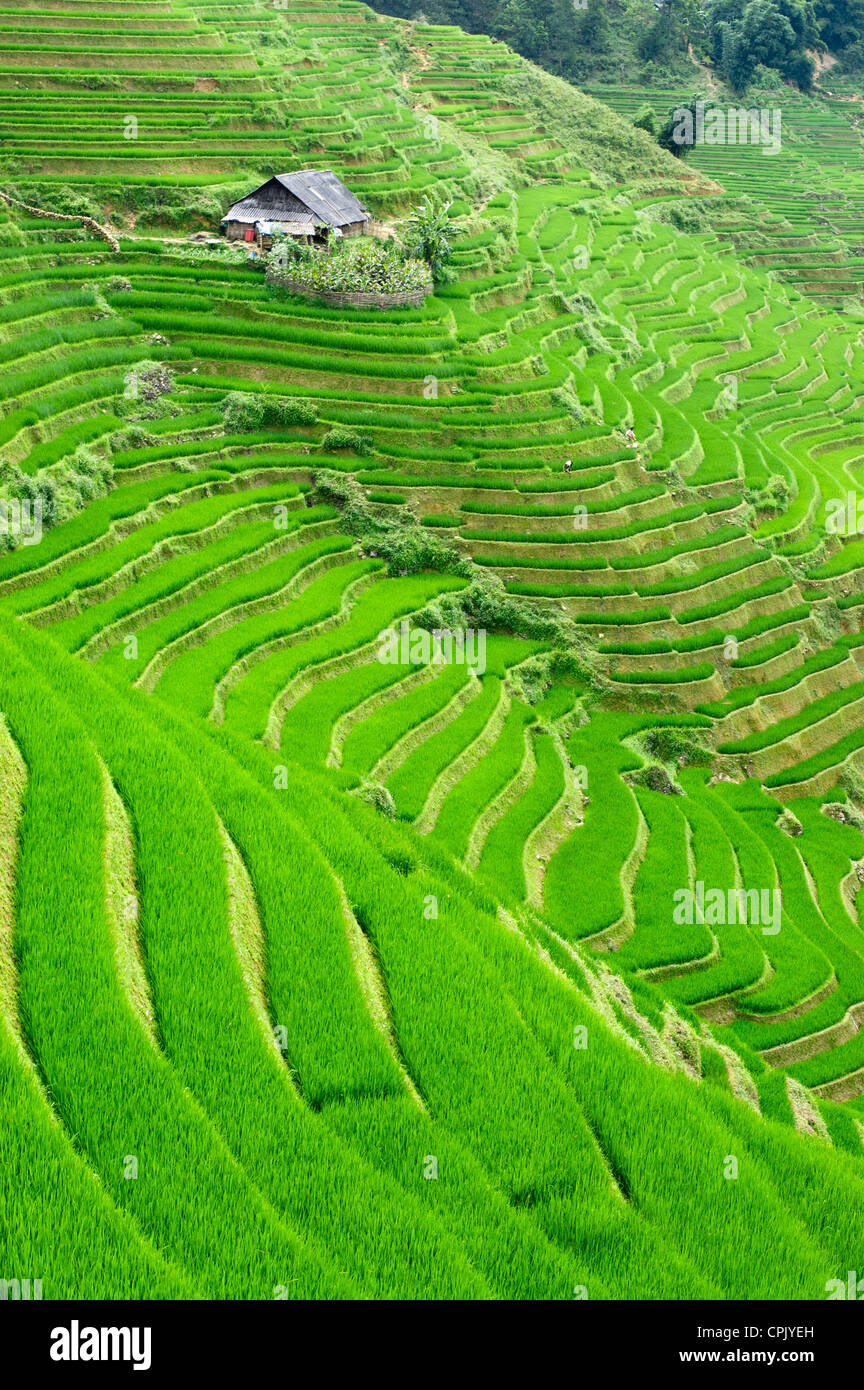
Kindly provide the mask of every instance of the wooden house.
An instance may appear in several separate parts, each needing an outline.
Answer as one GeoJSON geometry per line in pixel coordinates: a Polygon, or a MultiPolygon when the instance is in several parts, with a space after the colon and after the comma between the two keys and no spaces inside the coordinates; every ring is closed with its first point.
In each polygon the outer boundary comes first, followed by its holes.
{"type": "Polygon", "coordinates": [[[267,250],[275,236],[286,235],[298,238],[307,244],[320,244],[332,236],[363,236],[371,219],[368,211],[331,170],[302,170],[274,176],[233,205],[222,220],[221,227],[228,239],[255,242],[267,250]]]}

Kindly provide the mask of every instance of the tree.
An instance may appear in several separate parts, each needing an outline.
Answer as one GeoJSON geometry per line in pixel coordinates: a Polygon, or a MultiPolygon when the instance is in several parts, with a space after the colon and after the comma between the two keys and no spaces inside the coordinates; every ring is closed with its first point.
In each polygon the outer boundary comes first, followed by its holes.
{"type": "Polygon", "coordinates": [[[406,255],[427,261],[436,283],[445,283],[454,277],[447,267],[452,257],[452,239],[456,231],[450,215],[451,202],[437,207],[428,199],[418,208],[414,208],[405,225],[403,236],[403,242],[406,255]]]}
{"type": "Polygon", "coordinates": [[[637,45],[637,53],[642,62],[656,62],[670,52],[675,40],[675,35],[672,17],[672,6],[665,2],[660,7],[653,25],[642,36],[637,45]]]}
{"type": "Polygon", "coordinates": [[[653,108],[648,104],[642,106],[634,119],[633,123],[634,127],[645,130],[650,134],[656,136],[657,132],[657,119],[653,108]]]}
{"type": "MultiPolygon", "coordinates": [[[[707,13],[710,48],[719,72],[735,91],[743,92],[751,82],[758,66],[773,69],[806,90],[811,86],[814,66],[806,51],[820,45],[820,30],[812,0],[710,0],[707,13]]],[[[818,0],[822,5],[847,3],[847,0],[818,0]]],[[[848,3],[864,6],[864,0],[848,0],[848,3]]]]}
{"type": "Polygon", "coordinates": [[[656,137],[660,146],[679,158],[683,158],[692,144],[701,115],[713,106],[713,101],[694,94],[688,101],[670,110],[656,137]]]}
{"type": "Polygon", "coordinates": [[[606,0],[588,0],[588,4],[577,27],[576,34],[577,41],[588,50],[597,53],[607,51],[610,44],[611,30],[606,7],[606,0]]]}
{"type": "Polygon", "coordinates": [[[859,43],[864,37],[864,0],[816,0],[814,7],[815,18],[822,41],[833,51],[840,52],[854,44],[859,43]]]}
{"type": "Polygon", "coordinates": [[[724,23],[720,32],[720,59],[718,65],[722,74],[736,93],[745,91],[753,76],[757,63],[749,48],[740,26],[724,23]]]}
{"type": "Polygon", "coordinates": [[[750,0],[743,16],[742,37],[750,56],[754,62],[781,69],[785,67],[796,44],[796,36],[790,19],[770,0],[750,0]]]}
{"type": "Polygon", "coordinates": [[[815,72],[815,64],[811,56],[806,53],[794,54],[785,69],[785,75],[788,79],[796,82],[802,92],[811,91],[815,72]]]}

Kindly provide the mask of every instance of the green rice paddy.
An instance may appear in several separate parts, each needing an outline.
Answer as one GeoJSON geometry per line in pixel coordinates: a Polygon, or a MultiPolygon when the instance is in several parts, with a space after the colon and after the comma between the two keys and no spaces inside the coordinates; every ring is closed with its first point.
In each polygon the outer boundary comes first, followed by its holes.
{"type": "Polygon", "coordinates": [[[791,103],[791,140],[773,181],[707,152],[682,166],[628,124],[637,92],[579,93],[480,35],[384,18],[355,1],[43,0],[0,10],[0,141],[0,316],[0,489],[41,509],[41,535],[0,548],[0,1275],[43,1279],[44,1298],[555,1299],[811,1299],[864,1263],[864,943],[856,902],[864,863],[862,541],[831,527],[831,502],[857,492],[864,455],[860,275],[843,250],[857,235],[860,138],[838,102],[791,103]],[[271,290],[255,262],[232,261],[189,240],[274,171],[329,167],[391,228],[425,195],[447,196],[458,224],[453,273],[418,310],[333,309],[271,290]],[[815,161],[822,140],[856,176],[824,235],[814,231],[815,161]],[[483,645],[438,661],[430,634],[468,627],[483,645]],[[704,221],[685,231],[668,214],[693,202],[704,221]],[[118,236],[119,252],[79,220],[83,211],[118,236]],[[244,431],[232,392],[261,407],[244,431]],[[676,893],[705,907],[676,917],[676,893]]]}

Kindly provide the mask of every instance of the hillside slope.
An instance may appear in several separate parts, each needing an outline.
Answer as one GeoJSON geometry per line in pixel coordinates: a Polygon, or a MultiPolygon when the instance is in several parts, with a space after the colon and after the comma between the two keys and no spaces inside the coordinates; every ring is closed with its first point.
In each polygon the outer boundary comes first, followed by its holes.
{"type": "Polygon", "coordinates": [[[43,534],[0,555],[0,1055],[4,1101],[0,1243],[6,1269],[39,1270],[47,1297],[808,1298],[861,1264],[864,963],[855,899],[864,847],[855,764],[862,745],[861,541],[830,526],[832,499],[854,489],[862,448],[858,323],[743,262],[706,224],[717,190],[609,112],[485,39],[382,19],[358,3],[260,5],[143,0],[36,0],[5,13],[0,102],[7,200],[0,218],[0,459],[7,498],[43,505],[43,534]],[[276,292],[256,266],[187,241],[268,173],[298,165],[334,169],[387,225],[427,193],[452,198],[461,224],[453,280],[416,310],[335,309],[276,292]],[[379,659],[381,631],[482,630],[482,660],[379,659]],[[767,917],[674,913],[699,883],[724,895],[743,887],[767,917]]]}
{"type": "Polygon", "coordinates": [[[717,203],[711,226],[729,237],[751,265],[782,275],[810,298],[860,315],[862,294],[862,247],[864,243],[864,144],[858,95],[838,90],[819,87],[807,98],[788,87],[749,91],[744,98],[719,84],[709,71],[697,68],[677,82],[590,84],[590,93],[630,120],[652,109],[659,129],[668,112],[687,103],[695,90],[724,111],[727,138],[720,144],[702,144],[686,153],[687,164],[716,180],[730,197],[717,203]],[[754,111],[757,125],[763,119],[775,138],[761,144],[748,129],[742,139],[734,116],[730,137],[729,112],[754,111]]]}

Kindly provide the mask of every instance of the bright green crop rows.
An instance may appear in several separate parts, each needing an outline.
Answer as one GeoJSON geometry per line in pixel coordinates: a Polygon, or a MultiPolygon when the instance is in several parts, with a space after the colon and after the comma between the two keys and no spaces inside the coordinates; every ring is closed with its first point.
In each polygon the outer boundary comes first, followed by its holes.
{"type": "Polygon", "coordinates": [[[0,544],[0,1277],[42,1278],[45,1297],[273,1299],[811,1299],[864,1262],[864,941],[856,905],[863,856],[861,539],[831,527],[832,502],[856,493],[863,454],[859,274],[834,244],[852,232],[857,183],[831,211],[831,237],[814,235],[809,183],[796,219],[787,183],[829,141],[833,167],[857,170],[845,113],[795,103],[799,148],[781,158],[776,188],[718,155],[679,163],[628,124],[635,92],[607,93],[623,117],[477,34],[379,16],[353,0],[226,5],[215,0],[107,0],[97,8],[47,1],[1,14],[0,129],[6,160],[0,214],[0,498],[41,506],[41,534],[0,544]],[[232,260],[189,241],[274,170],[332,167],[390,232],[426,194],[448,198],[457,224],[451,276],[418,309],[330,308],[270,289],[259,263],[232,260]],[[386,643],[404,625],[406,639],[466,626],[483,645],[445,660],[386,643]],[[675,915],[700,890],[721,901],[717,914],[675,915]],[[773,207],[720,198],[705,172],[773,207]]]}

